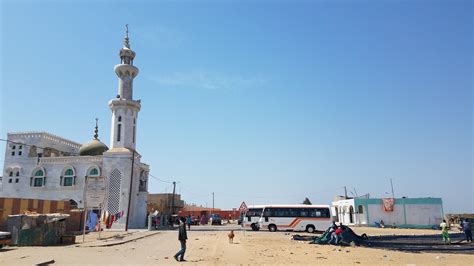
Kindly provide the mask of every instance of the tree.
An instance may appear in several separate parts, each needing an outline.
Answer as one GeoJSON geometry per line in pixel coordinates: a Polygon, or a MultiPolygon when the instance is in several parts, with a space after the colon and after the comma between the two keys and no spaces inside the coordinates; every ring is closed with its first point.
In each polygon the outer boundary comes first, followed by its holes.
{"type": "Polygon", "coordinates": [[[302,204],[308,205],[312,205],[312,204],[308,197],[306,197],[303,202],[302,204]]]}

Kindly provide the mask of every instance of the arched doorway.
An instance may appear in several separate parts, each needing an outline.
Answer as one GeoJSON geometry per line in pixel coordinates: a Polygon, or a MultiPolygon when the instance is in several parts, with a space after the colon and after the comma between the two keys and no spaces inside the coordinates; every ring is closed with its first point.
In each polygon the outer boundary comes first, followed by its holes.
{"type": "Polygon", "coordinates": [[[73,209],[77,209],[78,207],[78,205],[76,201],[72,199],[69,200],[70,208],[73,209]]]}
{"type": "Polygon", "coordinates": [[[349,211],[349,221],[352,225],[354,222],[354,210],[353,206],[350,206],[349,211]]]}

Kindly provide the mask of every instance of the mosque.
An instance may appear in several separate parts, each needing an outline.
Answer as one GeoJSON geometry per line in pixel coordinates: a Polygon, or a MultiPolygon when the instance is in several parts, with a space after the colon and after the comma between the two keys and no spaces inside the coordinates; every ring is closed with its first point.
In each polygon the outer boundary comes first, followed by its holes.
{"type": "Polygon", "coordinates": [[[148,189],[148,180],[149,166],[141,161],[141,156],[136,150],[136,130],[138,114],[141,108],[141,101],[133,99],[133,80],[138,75],[139,69],[133,64],[136,53],[130,48],[127,26],[123,48],[119,51],[120,64],[115,65],[114,70],[118,77],[118,95],[107,103],[112,112],[111,123],[110,148],[99,140],[97,122],[93,139],[82,145],[76,142],[45,132],[30,132],[8,133],[7,138],[3,177],[0,192],[0,197],[57,200],[66,200],[80,208],[84,208],[84,193],[87,177],[102,177],[106,180],[107,188],[103,209],[112,215],[119,213],[125,214],[122,218],[113,223],[112,229],[124,229],[128,218],[128,228],[141,228],[145,226],[146,220],[146,209],[148,189]]]}

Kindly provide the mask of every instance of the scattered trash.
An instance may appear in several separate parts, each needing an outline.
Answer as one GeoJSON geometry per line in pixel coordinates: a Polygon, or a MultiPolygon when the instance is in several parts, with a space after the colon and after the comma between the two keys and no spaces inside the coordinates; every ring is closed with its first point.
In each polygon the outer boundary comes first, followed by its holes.
{"type": "Polygon", "coordinates": [[[383,255],[384,259],[385,258],[389,257],[387,255],[383,255]]]}
{"type": "Polygon", "coordinates": [[[354,263],[358,264],[362,264],[360,262],[357,261],[354,263]]]}
{"type": "Polygon", "coordinates": [[[319,256],[317,257],[315,258],[317,259],[328,259],[325,257],[319,256]]]}
{"type": "Polygon", "coordinates": [[[346,253],[351,252],[349,250],[345,250],[346,253]]]}
{"type": "Polygon", "coordinates": [[[169,259],[169,257],[164,257],[164,259],[169,259]]]}
{"type": "Polygon", "coordinates": [[[195,238],[195,240],[199,240],[199,238],[195,238]]]}

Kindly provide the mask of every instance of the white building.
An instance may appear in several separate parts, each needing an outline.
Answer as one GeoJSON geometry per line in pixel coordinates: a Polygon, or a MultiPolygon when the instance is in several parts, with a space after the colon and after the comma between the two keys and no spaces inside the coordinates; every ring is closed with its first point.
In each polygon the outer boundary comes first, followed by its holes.
{"type": "Polygon", "coordinates": [[[442,198],[398,198],[392,199],[370,198],[349,198],[347,199],[341,199],[337,200],[332,203],[334,213],[336,217],[336,221],[342,222],[343,224],[350,225],[375,226],[375,222],[380,223],[382,220],[386,226],[390,226],[395,225],[402,228],[428,228],[441,223],[443,215],[442,198]]]}
{"type": "Polygon", "coordinates": [[[127,28],[124,45],[119,54],[121,63],[115,66],[115,72],[119,78],[118,95],[107,103],[112,112],[112,128],[110,138],[110,149],[98,139],[98,129],[96,124],[94,139],[83,145],[67,139],[44,132],[34,132],[8,133],[3,176],[0,197],[40,199],[59,200],[69,200],[80,208],[84,206],[84,190],[86,178],[93,176],[100,176],[105,178],[107,185],[107,192],[104,209],[111,215],[123,212],[124,216],[112,225],[114,229],[124,229],[128,214],[129,228],[140,228],[145,226],[148,183],[149,166],[141,162],[141,156],[136,150],[136,128],[141,102],[133,99],[133,79],[138,75],[138,68],[133,65],[135,54],[130,48],[127,28]]]}

